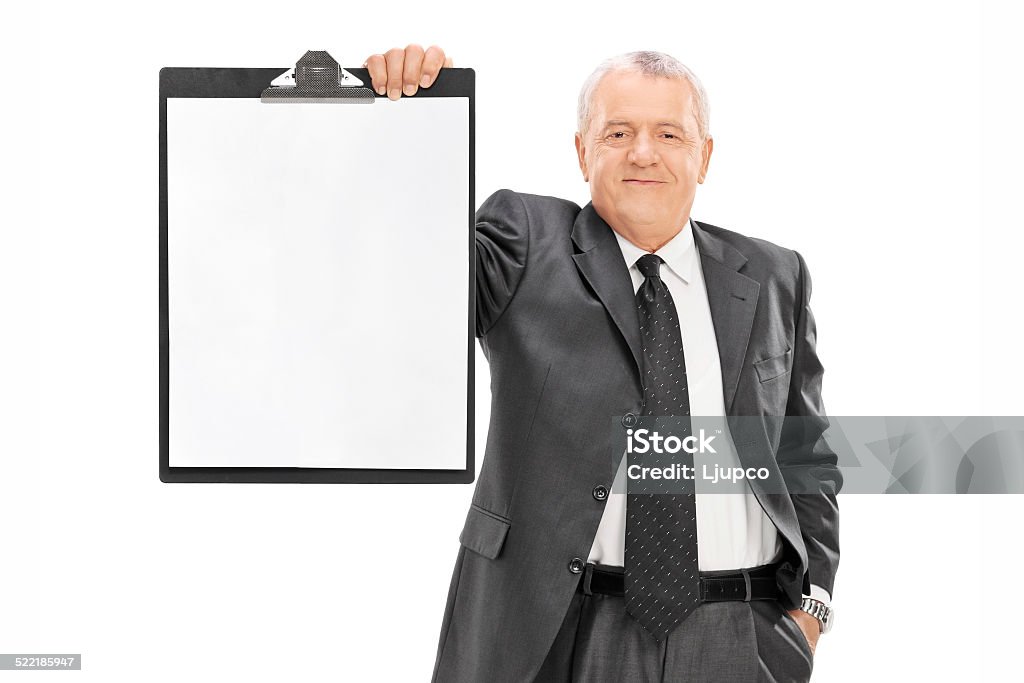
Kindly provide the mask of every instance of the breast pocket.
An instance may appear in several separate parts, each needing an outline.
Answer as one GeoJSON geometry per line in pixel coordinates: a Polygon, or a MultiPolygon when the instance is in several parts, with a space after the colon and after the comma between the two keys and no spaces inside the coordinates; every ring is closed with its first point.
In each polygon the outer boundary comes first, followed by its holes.
{"type": "Polygon", "coordinates": [[[759,380],[763,384],[791,372],[793,352],[789,347],[784,353],[757,361],[753,363],[756,372],[759,380]]]}

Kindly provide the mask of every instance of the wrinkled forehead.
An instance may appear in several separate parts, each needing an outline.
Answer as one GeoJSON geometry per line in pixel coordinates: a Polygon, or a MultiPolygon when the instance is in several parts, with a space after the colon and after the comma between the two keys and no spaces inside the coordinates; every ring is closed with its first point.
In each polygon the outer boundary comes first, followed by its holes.
{"type": "Polygon", "coordinates": [[[695,105],[695,96],[691,84],[684,78],[672,78],[660,76],[650,76],[634,72],[614,71],[605,75],[598,84],[593,94],[591,105],[591,125],[603,126],[609,121],[624,121],[640,124],[674,119],[681,127],[697,129],[695,105]]]}

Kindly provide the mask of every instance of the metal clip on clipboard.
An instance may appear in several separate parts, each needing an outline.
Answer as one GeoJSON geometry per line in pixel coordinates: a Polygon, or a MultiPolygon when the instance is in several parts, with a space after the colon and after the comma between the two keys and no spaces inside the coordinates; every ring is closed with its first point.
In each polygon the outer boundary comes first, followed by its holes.
{"type": "Polygon", "coordinates": [[[375,92],[364,86],[362,81],[340,67],[339,63],[325,51],[307,51],[303,57],[298,60],[294,69],[290,69],[272,81],[270,87],[264,90],[261,97],[262,103],[300,103],[323,102],[358,103],[372,104],[375,100],[375,92]]]}

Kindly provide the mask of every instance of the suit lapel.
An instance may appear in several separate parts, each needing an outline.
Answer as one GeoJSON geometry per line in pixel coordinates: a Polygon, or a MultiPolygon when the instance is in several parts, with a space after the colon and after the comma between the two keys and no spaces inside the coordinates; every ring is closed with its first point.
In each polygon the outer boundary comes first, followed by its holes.
{"type": "Polygon", "coordinates": [[[572,233],[572,240],[580,251],[572,256],[580,273],[594,291],[623,336],[632,354],[639,379],[642,373],[642,355],[639,324],[632,282],[621,251],[612,229],[593,209],[589,202],[576,217],[572,233]]]}
{"type": "MultiPolygon", "coordinates": [[[[749,341],[759,293],[759,283],[737,272],[747,262],[747,257],[726,242],[704,229],[695,221],[690,222],[698,251],[719,350],[726,412],[731,415],[743,362],[749,341]]],[[[642,377],[642,352],[633,286],[618,243],[611,228],[588,203],[577,216],[571,237],[579,251],[573,255],[578,270],[594,291],[621,333],[633,356],[638,378],[642,377]]]]}
{"type": "Polygon", "coordinates": [[[737,272],[748,261],[747,257],[725,241],[707,231],[696,221],[691,221],[695,243],[698,249],[720,357],[726,413],[732,414],[740,374],[750,338],[760,287],[758,282],[737,272]]]}

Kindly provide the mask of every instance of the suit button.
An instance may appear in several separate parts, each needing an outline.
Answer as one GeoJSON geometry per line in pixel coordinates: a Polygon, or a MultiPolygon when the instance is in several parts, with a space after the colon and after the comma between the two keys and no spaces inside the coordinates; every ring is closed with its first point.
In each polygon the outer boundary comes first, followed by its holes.
{"type": "Polygon", "coordinates": [[[602,485],[597,485],[593,490],[592,494],[594,498],[599,501],[602,501],[606,499],[608,495],[608,491],[606,487],[602,485]]]}
{"type": "Polygon", "coordinates": [[[581,573],[584,569],[585,565],[584,561],[579,557],[575,557],[570,561],[569,565],[569,569],[571,573],[577,574],[581,573]]]}
{"type": "Polygon", "coordinates": [[[637,424],[637,416],[632,413],[627,413],[621,418],[621,422],[624,427],[631,428],[637,424]]]}

